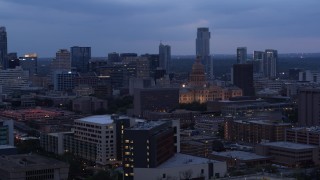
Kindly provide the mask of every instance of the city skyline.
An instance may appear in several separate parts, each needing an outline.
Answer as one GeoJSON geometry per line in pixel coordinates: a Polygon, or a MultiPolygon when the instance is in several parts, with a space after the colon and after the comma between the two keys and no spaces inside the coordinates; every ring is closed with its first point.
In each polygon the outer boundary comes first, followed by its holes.
{"type": "Polygon", "coordinates": [[[100,0],[88,1],[57,1],[51,2],[32,0],[27,2],[21,1],[1,0],[0,5],[0,14],[1,26],[6,27],[8,35],[8,52],[18,52],[19,55],[31,52],[37,52],[40,57],[52,57],[57,50],[74,46],[92,47],[92,56],[105,56],[110,52],[136,52],[140,54],[149,53],[157,53],[159,41],[172,46],[172,55],[194,55],[195,49],[194,41],[198,27],[208,27],[212,33],[210,50],[211,54],[233,54],[236,47],[248,46],[248,52],[272,48],[282,53],[315,53],[320,52],[317,48],[320,43],[320,26],[313,22],[320,14],[317,8],[320,2],[313,0],[307,2],[293,1],[277,1],[253,2],[248,0],[240,1],[205,1],[201,2],[195,1],[172,1],[143,1],[139,0],[131,1],[125,0],[115,1],[111,0],[107,1],[100,0]]]}

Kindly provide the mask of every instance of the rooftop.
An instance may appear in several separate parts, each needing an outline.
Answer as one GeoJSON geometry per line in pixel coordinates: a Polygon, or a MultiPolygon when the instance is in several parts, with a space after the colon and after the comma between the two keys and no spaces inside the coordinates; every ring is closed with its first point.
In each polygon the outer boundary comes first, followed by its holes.
{"type": "Polygon", "coordinates": [[[143,122],[137,123],[133,128],[132,126],[131,130],[149,130],[153,128],[163,124],[167,122],[165,121],[149,121],[147,122],[143,122]]]}
{"type": "Polygon", "coordinates": [[[320,126],[315,126],[313,127],[298,127],[290,129],[290,130],[297,131],[311,132],[314,133],[320,133],[320,126]]]}
{"type": "Polygon", "coordinates": [[[158,168],[163,168],[180,167],[186,165],[193,165],[202,164],[206,164],[209,162],[217,162],[219,161],[210,160],[210,159],[193,156],[184,154],[176,153],[175,155],[162,164],[157,167],[158,168]]]}
{"type": "Polygon", "coordinates": [[[227,157],[234,158],[242,160],[253,160],[262,159],[269,158],[267,157],[258,155],[254,153],[247,152],[241,151],[229,151],[225,152],[213,152],[212,155],[227,157]]]}
{"type": "Polygon", "coordinates": [[[113,123],[113,121],[111,117],[111,115],[96,115],[94,116],[90,116],[78,119],[80,121],[82,121],[90,123],[94,123],[98,124],[105,125],[113,123]]]}
{"type": "Polygon", "coordinates": [[[290,142],[280,141],[281,142],[277,142],[261,143],[264,145],[276,147],[280,147],[281,148],[297,150],[310,149],[316,148],[316,146],[309,145],[305,144],[294,143],[290,142]]]}
{"type": "Polygon", "coordinates": [[[20,154],[18,155],[7,155],[9,156],[1,155],[0,158],[0,169],[4,169],[8,171],[16,171],[16,169],[20,169],[23,168],[27,170],[36,168],[37,169],[42,169],[45,167],[57,167],[57,168],[62,166],[66,167],[70,165],[63,162],[53,159],[33,154],[20,154]]]}

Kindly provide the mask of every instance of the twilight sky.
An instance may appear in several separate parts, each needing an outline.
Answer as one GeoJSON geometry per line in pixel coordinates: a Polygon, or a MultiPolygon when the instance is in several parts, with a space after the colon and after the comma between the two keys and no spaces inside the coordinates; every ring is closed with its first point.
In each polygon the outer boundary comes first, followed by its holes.
{"type": "Polygon", "coordinates": [[[9,52],[16,52],[20,55],[30,52],[36,52],[41,57],[53,57],[58,49],[64,48],[68,49],[72,46],[92,46],[92,56],[105,56],[110,52],[116,52],[157,53],[159,42],[171,45],[172,55],[191,55],[195,54],[196,27],[209,27],[211,32],[211,54],[234,53],[237,46],[247,46],[249,54],[254,50],[263,50],[269,48],[278,49],[279,53],[320,52],[320,0],[267,0],[263,1],[257,0],[0,0],[0,26],[6,26],[8,35],[8,46],[9,52]]]}

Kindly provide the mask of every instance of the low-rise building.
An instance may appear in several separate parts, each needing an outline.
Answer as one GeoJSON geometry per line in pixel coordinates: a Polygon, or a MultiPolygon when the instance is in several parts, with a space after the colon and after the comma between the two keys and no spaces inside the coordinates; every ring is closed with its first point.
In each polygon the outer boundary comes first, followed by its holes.
{"type": "Polygon", "coordinates": [[[143,179],[171,179],[169,178],[176,179],[201,179],[208,180],[214,178],[224,177],[226,175],[227,171],[226,163],[224,162],[211,160],[206,158],[203,158],[177,153],[166,161],[160,165],[156,167],[150,168],[134,168],[134,175],[135,173],[134,179],[138,180],[143,179]]]}
{"type": "Polygon", "coordinates": [[[68,179],[69,166],[68,164],[54,159],[50,159],[45,157],[33,154],[20,154],[18,155],[0,156],[0,178],[7,180],[28,180],[43,179],[66,180],[68,179]]]}
{"type": "Polygon", "coordinates": [[[288,142],[280,141],[282,142],[276,142],[262,143],[257,145],[256,148],[256,152],[258,155],[267,156],[271,156],[272,158],[272,163],[273,163],[290,167],[304,167],[308,166],[317,165],[320,163],[319,158],[319,146],[315,146],[303,144],[288,142]]]}
{"type": "Polygon", "coordinates": [[[278,141],[284,141],[285,139],[285,130],[292,127],[293,126],[289,123],[274,122],[266,120],[237,120],[227,119],[225,122],[225,127],[224,136],[226,140],[233,141],[237,142],[237,141],[255,144],[265,141],[271,141],[269,142],[278,141]]]}
{"type": "Polygon", "coordinates": [[[314,127],[301,127],[286,129],[285,136],[285,140],[289,142],[293,142],[297,143],[308,144],[313,145],[320,146],[320,127],[316,127],[318,126],[314,127]]]}
{"type": "Polygon", "coordinates": [[[227,151],[225,152],[212,152],[211,156],[210,154],[210,159],[218,160],[219,161],[223,161],[227,163],[228,168],[231,167],[238,167],[242,165],[245,165],[249,167],[253,167],[257,165],[263,165],[269,162],[270,162],[271,158],[270,157],[258,155],[254,153],[241,151],[227,151]]]}

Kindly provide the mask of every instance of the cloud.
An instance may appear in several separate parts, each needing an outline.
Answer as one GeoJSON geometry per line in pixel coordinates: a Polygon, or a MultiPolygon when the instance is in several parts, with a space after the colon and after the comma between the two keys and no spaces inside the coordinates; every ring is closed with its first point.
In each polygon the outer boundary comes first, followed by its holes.
{"type": "Polygon", "coordinates": [[[212,52],[218,53],[231,52],[240,44],[250,47],[275,46],[288,50],[289,38],[291,43],[296,41],[296,45],[292,47],[292,51],[301,51],[297,48],[314,50],[314,43],[307,45],[299,45],[307,39],[318,39],[320,35],[320,25],[316,21],[320,16],[319,6],[320,1],[316,0],[300,1],[302,0],[270,0],[266,1],[238,0],[203,0],[199,1],[191,0],[147,0],[56,0],[52,1],[36,0],[23,1],[19,0],[1,0],[0,5],[0,22],[7,27],[9,39],[9,48],[13,51],[23,52],[35,51],[46,56],[52,56],[58,48],[67,48],[74,45],[92,46],[93,55],[101,56],[110,51],[129,52],[137,51],[139,53],[156,52],[160,39],[171,44],[174,54],[194,54],[196,31],[197,27],[209,27],[212,34],[212,52]]]}

